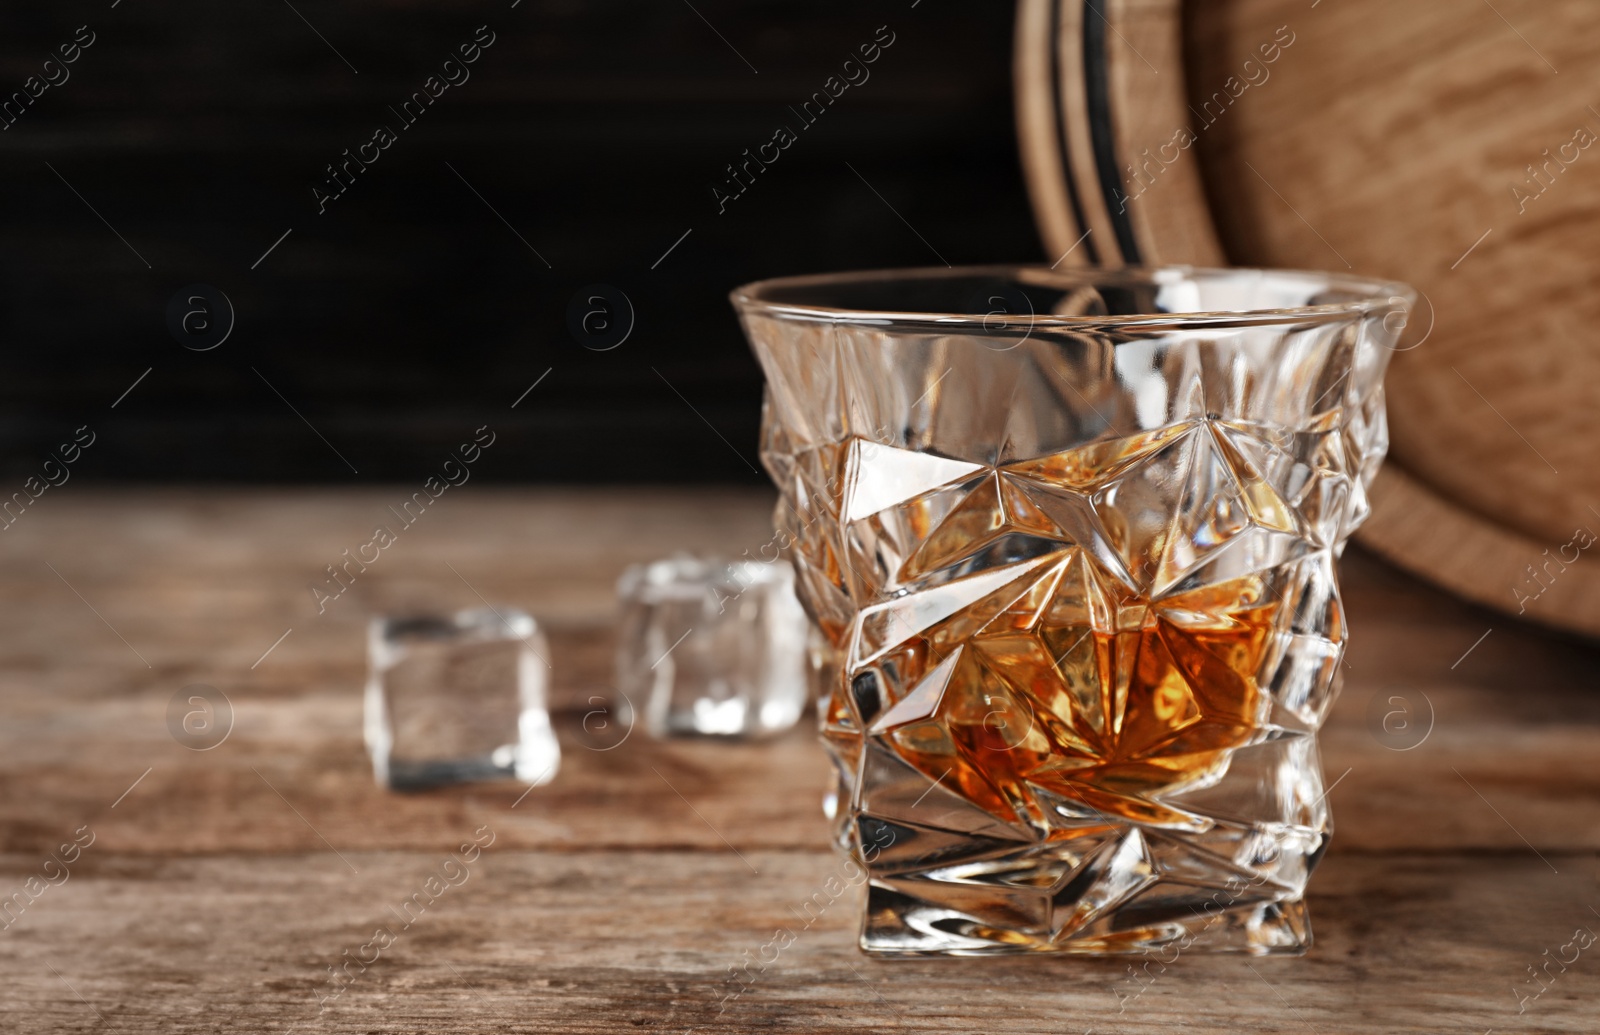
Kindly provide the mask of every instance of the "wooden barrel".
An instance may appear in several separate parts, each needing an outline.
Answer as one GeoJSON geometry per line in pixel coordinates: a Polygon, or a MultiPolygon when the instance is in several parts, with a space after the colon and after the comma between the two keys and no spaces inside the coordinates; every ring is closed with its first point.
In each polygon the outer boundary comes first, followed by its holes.
{"type": "Polygon", "coordinates": [[[1390,457],[1373,490],[1373,513],[1358,539],[1394,562],[1483,605],[1566,629],[1600,636],[1600,442],[1600,146],[1600,4],[1587,0],[1446,0],[1402,4],[1373,0],[1019,0],[1016,53],[1017,110],[1023,159],[1037,220],[1051,257],[1065,264],[1225,264],[1346,270],[1413,283],[1423,295],[1389,373],[1390,457]]]}

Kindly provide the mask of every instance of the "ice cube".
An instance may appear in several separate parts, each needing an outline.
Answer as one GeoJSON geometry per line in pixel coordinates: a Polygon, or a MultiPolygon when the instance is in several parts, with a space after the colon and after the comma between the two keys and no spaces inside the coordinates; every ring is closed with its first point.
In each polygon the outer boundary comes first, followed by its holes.
{"type": "Polygon", "coordinates": [[[378,783],[396,790],[417,790],[468,781],[510,778],[537,785],[553,779],[561,757],[546,708],[549,648],[535,620],[525,612],[503,607],[467,610],[446,616],[378,616],[369,623],[369,673],[365,701],[365,737],[378,783]]]}
{"type": "Polygon", "coordinates": [[[623,612],[616,658],[617,686],[642,711],[647,731],[654,736],[696,735],[742,737],[776,734],[793,726],[803,711],[808,692],[807,620],[795,596],[793,571],[787,562],[725,561],[677,556],[628,569],[617,584],[623,612]]]}

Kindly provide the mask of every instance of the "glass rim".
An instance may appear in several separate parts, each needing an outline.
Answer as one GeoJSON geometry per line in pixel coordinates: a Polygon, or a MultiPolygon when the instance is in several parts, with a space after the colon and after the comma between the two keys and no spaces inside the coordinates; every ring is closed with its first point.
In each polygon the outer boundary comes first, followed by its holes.
{"type": "Polygon", "coordinates": [[[1245,327],[1309,321],[1322,322],[1408,310],[1417,300],[1416,290],[1401,282],[1313,270],[1179,265],[1051,268],[1040,264],[993,264],[948,267],[907,267],[766,278],[736,287],[728,296],[737,311],[785,320],[959,332],[969,329],[991,334],[993,314],[872,309],[772,301],[770,293],[784,289],[864,284],[887,281],[974,277],[1005,278],[1020,286],[1058,287],[1160,285],[1198,277],[1254,278],[1317,283],[1327,290],[1337,290],[1360,296],[1343,302],[1293,307],[1140,314],[1067,316],[1050,313],[1004,314],[1008,327],[1073,331],[1139,328],[1170,330],[1245,327]]]}

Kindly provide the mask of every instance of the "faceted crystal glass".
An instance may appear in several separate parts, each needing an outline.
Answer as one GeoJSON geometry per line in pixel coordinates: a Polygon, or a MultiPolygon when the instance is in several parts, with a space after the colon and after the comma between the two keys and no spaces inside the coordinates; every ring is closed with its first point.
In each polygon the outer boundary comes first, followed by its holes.
{"type": "Polygon", "coordinates": [[[828,649],[820,731],[839,778],[831,803],[838,843],[870,873],[861,947],[876,954],[1303,952],[1311,938],[1302,895],[1332,831],[1315,735],[1337,691],[1346,635],[1334,562],[1368,510],[1367,490],[1387,447],[1382,376],[1413,296],[1406,286],[1314,273],[1174,268],[1112,271],[985,268],[834,275],[758,282],[731,296],[767,377],[761,458],[781,491],[776,523],[792,545],[799,596],[828,649]]]}

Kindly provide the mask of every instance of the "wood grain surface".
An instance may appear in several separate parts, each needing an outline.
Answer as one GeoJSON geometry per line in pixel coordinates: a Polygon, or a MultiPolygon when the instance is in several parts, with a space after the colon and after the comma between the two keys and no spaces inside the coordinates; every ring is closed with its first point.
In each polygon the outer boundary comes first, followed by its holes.
{"type": "Polygon", "coordinates": [[[1447,585],[1469,584],[1491,605],[1600,636],[1600,565],[1574,548],[1562,563],[1559,550],[1581,529],[1600,533],[1600,462],[1592,446],[1600,429],[1600,357],[1593,329],[1600,320],[1600,299],[1592,289],[1600,258],[1593,242],[1600,220],[1600,125],[1600,6],[1581,1],[1487,4],[1470,0],[1400,5],[1369,0],[1315,8],[1285,0],[1233,0],[1190,6],[1191,94],[1217,88],[1249,58],[1255,41],[1286,25],[1296,41],[1270,69],[1272,77],[1249,90],[1202,135],[1197,148],[1224,248],[1235,263],[1346,268],[1407,281],[1424,292],[1409,339],[1394,357],[1389,377],[1392,464],[1447,504],[1442,509],[1396,497],[1393,518],[1367,536],[1388,555],[1415,563],[1447,585]],[[1419,545],[1443,532],[1457,549],[1441,557],[1419,545]]]}
{"type": "Polygon", "coordinates": [[[1600,309],[1592,284],[1600,268],[1592,241],[1600,221],[1600,6],[1585,0],[1307,3],[1299,0],[1023,0],[1017,43],[1017,82],[1024,163],[1042,232],[1056,255],[1089,230],[1070,261],[1112,264],[1177,262],[1353,271],[1412,283],[1423,295],[1389,372],[1390,474],[1373,492],[1374,520],[1357,536],[1396,563],[1495,609],[1600,637],[1600,566],[1580,544],[1600,532],[1600,465],[1592,445],[1600,428],[1600,355],[1593,336],[1600,309]]]}
{"type": "Polygon", "coordinates": [[[94,842],[0,934],[0,1031],[19,1032],[937,1031],[942,1032],[1592,1032],[1600,981],[1600,945],[1564,966],[1548,962],[1581,926],[1600,933],[1600,709],[1594,648],[1478,611],[1352,550],[1343,563],[1351,638],[1345,689],[1321,740],[1338,830],[1309,895],[1318,944],[1303,960],[1184,957],[1134,978],[1127,962],[1050,959],[871,961],[854,949],[855,900],[841,896],[809,928],[792,912],[840,872],[818,806],[827,768],[807,729],[760,746],[671,741],[597,734],[592,714],[608,692],[615,578],[626,564],[683,549],[752,552],[769,540],[770,497],[761,492],[471,490],[447,497],[319,616],[306,587],[405,490],[50,493],[0,541],[10,595],[0,631],[0,900],[22,890],[64,840],[86,827],[94,842]],[[528,794],[510,782],[401,797],[373,787],[359,734],[364,622],[373,610],[472,607],[480,597],[533,610],[549,627],[564,763],[557,780],[528,794]],[[168,699],[195,681],[222,689],[237,713],[231,736],[209,752],[181,748],[166,729],[168,699]],[[494,837],[465,878],[404,926],[394,913],[468,840],[494,837]],[[330,977],[383,927],[394,929],[378,959],[336,984],[330,977]],[[1381,723],[1405,707],[1421,741],[1403,751],[1383,746],[1381,723]],[[766,969],[728,981],[782,927],[798,936],[766,969]]]}

